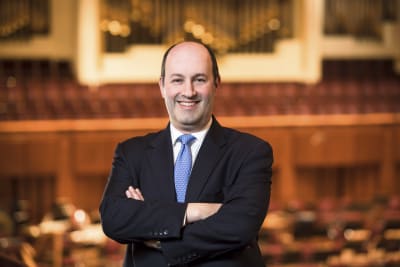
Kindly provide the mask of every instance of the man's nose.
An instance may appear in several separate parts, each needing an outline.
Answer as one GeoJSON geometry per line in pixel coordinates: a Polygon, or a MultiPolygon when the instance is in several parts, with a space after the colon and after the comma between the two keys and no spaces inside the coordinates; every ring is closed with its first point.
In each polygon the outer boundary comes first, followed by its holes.
{"type": "Polygon", "coordinates": [[[183,95],[187,97],[194,97],[192,96],[196,95],[196,92],[195,87],[194,87],[192,82],[186,82],[183,91],[183,95]]]}

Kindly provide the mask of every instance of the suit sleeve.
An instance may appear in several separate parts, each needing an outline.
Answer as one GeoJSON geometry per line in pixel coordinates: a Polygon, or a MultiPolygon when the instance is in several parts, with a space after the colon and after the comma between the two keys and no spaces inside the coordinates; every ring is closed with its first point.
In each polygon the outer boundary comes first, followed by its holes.
{"type": "MultiPolygon", "coordinates": [[[[163,201],[138,201],[133,199],[129,199],[124,195],[129,186],[138,187],[137,173],[134,168],[136,164],[133,162],[127,162],[123,147],[120,143],[115,151],[112,167],[100,206],[101,221],[104,233],[112,239],[122,243],[127,243],[139,241],[169,238],[178,238],[181,234],[183,220],[186,209],[186,204],[163,201]]],[[[135,159],[128,159],[132,161],[135,159]]]]}
{"type": "Polygon", "coordinates": [[[224,188],[224,203],[220,210],[215,214],[204,220],[187,225],[183,230],[181,240],[166,240],[161,242],[162,251],[170,265],[184,264],[204,258],[211,258],[238,249],[243,248],[251,243],[257,236],[260,228],[265,218],[269,204],[271,186],[272,166],[273,158],[272,149],[268,143],[258,141],[257,145],[247,149],[247,155],[243,156],[237,156],[234,182],[228,186],[224,188]]]}

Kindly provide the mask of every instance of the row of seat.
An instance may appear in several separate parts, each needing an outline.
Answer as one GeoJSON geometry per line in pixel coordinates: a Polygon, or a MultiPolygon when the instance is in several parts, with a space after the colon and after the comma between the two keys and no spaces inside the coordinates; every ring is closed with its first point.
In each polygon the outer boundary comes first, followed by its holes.
{"type": "MultiPolygon", "coordinates": [[[[215,114],[226,116],[245,116],[279,114],[352,114],[400,112],[400,76],[395,75],[387,62],[376,61],[375,65],[371,62],[357,63],[353,64],[336,62],[324,65],[324,76],[321,82],[314,84],[305,84],[293,82],[243,83],[224,83],[217,91],[217,96],[215,106],[215,114]],[[353,70],[350,66],[358,66],[353,70]],[[349,74],[354,73],[354,77],[349,74]]],[[[55,65],[43,65],[51,68],[37,74],[28,68],[41,65],[25,64],[13,70],[10,62],[4,63],[0,62],[0,100],[0,120],[48,119],[111,118],[140,117],[161,117],[166,116],[164,105],[158,87],[157,83],[139,84],[108,84],[97,86],[85,86],[78,83],[66,69],[65,64],[55,65]]]]}
{"type": "Polygon", "coordinates": [[[393,266],[389,264],[400,264],[400,196],[378,197],[369,203],[358,203],[348,200],[340,201],[329,199],[323,199],[317,204],[289,203],[284,207],[272,206],[263,226],[259,242],[265,259],[269,266],[281,264],[304,264],[317,263],[323,266],[393,266]]]}

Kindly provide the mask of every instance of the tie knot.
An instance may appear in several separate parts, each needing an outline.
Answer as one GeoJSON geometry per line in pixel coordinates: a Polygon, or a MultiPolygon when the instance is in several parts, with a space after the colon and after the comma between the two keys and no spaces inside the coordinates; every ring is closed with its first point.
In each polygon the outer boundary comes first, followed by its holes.
{"type": "Polygon", "coordinates": [[[192,135],[188,134],[184,134],[180,136],[179,135],[178,140],[184,145],[191,145],[191,144],[196,138],[192,135]]]}

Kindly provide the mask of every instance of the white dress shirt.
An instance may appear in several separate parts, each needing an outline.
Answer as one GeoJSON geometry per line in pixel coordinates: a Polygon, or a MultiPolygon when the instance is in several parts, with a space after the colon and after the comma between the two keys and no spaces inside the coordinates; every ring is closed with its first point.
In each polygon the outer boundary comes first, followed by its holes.
{"type": "MultiPolygon", "coordinates": [[[[192,135],[196,138],[190,146],[192,155],[192,168],[196,159],[201,146],[207,133],[211,126],[212,120],[211,118],[205,129],[198,132],[189,133],[192,135]]],[[[185,134],[181,132],[170,123],[171,138],[172,140],[174,159],[174,164],[176,160],[182,144],[177,140],[180,135],[185,134]]]]}

